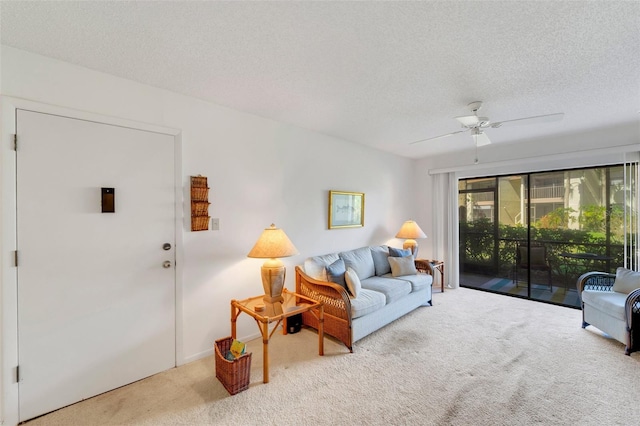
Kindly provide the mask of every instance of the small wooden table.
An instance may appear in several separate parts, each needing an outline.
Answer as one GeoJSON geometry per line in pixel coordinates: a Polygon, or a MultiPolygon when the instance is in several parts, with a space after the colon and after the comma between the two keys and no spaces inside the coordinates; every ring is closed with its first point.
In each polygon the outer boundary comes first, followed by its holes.
{"type": "Polygon", "coordinates": [[[277,303],[265,303],[262,295],[242,300],[231,300],[231,336],[236,339],[236,322],[239,315],[243,312],[254,318],[259,328],[262,335],[263,347],[263,383],[269,383],[269,367],[268,344],[270,339],[278,326],[282,323],[283,327],[283,334],[287,334],[286,318],[305,312],[311,312],[318,320],[318,336],[319,354],[321,357],[324,353],[323,343],[324,339],[323,323],[324,319],[324,310],[323,303],[284,289],[282,295],[285,301],[277,303]],[[257,305],[264,305],[264,311],[258,312],[255,310],[257,305]],[[277,322],[273,330],[269,333],[269,323],[277,322]]]}
{"type": "Polygon", "coordinates": [[[435,270],[439,271],[440,275],[441,283],[441,290],[443,293],[445,288],[444,285],[445,279],[444,266],[444,262],[439,260],[417,259],[416,258],[415,263],[416,269],[420,272],[427,273],[433,275],[432,271],[435,270]]]}
{"type": "Polygon", "coordinates": [[[598,270],[604,271],[608,270],[608,263],[615,258],[614,257],[592,253],[574,253],[562,252],[558,255],[564,259],[564,287],[565,293],[569,290],[576,290],[569,284],[576,281],[579,276],[586,272],[598,270]],[[595,262],[598,262],[601,269],[595,269],[594,266],[595,262]]]}

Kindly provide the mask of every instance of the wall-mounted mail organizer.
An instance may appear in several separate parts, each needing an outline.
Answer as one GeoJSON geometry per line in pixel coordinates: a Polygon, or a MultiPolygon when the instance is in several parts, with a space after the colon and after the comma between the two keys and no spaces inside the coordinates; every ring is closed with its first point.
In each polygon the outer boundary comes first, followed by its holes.
{"type": "Polygon", "coordinates": [[[209,188],[207,184],[207,178],[199,175],[199,176],[191,176],[191,231],[201,231],[209,229],[209,220],[208,209],[210,204],[208,200],[208,196],[209,188]]]}

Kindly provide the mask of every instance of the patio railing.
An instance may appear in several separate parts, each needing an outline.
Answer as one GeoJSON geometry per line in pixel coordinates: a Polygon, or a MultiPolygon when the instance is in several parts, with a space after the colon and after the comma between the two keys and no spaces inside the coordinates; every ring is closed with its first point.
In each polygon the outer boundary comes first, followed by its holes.
{"type": "MultiPolygon", "coordinates": [[[[552,268],[552,280],[565,280],[569,269],[573,271],[580,271],[579,265],[584,266],[584,272],[591,270],[596,270],[614,273],[617,267],[624,265],[624,247],[620,244],[601,244],[584,242],[578,243],[567,241],[534,240],[538,243],[546,246],[547,260],[552,268]],[[587,257],[576,259],[562,254],[589,253],[596,255],[590,261],[587,257]]],[[[469,249],[475,244],[469,244],[465,248],[461,240],[460,263],[461,271],[480,273],[489,276],[510,278],[516,261],[517,243],[526,241],[515,239],[497,239],[489,242],[486,235],[479,236],[483,241],[484,250],[480,253],[470,253],[469,249]]],[[[466,235],[467,240],[474,239],[474,235],[466,235]]]]}

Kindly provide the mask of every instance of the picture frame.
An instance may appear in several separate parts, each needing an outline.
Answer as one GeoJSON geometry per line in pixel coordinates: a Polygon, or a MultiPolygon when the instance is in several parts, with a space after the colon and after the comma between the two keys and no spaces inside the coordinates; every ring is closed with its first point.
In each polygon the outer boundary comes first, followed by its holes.
{"type": "Polygon", "coordinates": [[[329,202],[328,229],[348,228],[359,227],[364,227],[365,199],[365,194],[358,192],[337,191],[329,190],[329,202]]]}

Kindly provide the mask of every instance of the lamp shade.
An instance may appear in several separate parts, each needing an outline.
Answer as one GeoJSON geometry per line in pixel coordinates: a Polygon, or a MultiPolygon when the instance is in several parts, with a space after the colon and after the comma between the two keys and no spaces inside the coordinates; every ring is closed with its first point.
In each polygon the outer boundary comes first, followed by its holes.
{"type": "Polygon", "coordinates": [[[247,256],[251,258],[279,258],[292,256],[298,254],[298,251],[282,229],[276,227],[272,223],[270,227],[265,229],[247,256]]]}
{"type": "Polygon", "coordinates": [[[416,222],[412,220],[407,220],[409,221],[404,222],[401,228],[396,235],[396,238],[409,239],[423,238],[427,238],[427,235],[424,233],[416,222]]]}

